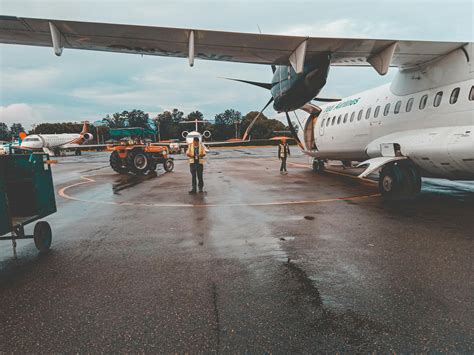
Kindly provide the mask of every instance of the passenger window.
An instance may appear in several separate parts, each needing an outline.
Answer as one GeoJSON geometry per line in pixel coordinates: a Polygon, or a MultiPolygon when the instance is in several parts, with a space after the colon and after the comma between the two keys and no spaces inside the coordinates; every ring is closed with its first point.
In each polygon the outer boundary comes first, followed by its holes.
{"type": "Polygon", "coordinates": [[[336,124],[335,123],[336,116],[333,116],[331,124],[332,125],[336,124]]]}
{"type": "Polygon", "coordinates": [[[402,103],[400,100],[398,101],[397,102],[394,109],[394,113],[397,114],[400,112],[401,104],[402,103]]]}
{"type": "Polygon", "coordinates": [[[406,112],[410,112],[412,109],[414,101],[414,98],[410,98],[407,103],[406,108],[406,112]]]}
{"type": "Polygon", "coordinates": [[[369,109],[367,110],[365,118],[368,119],[370,118],[371,110],[371,108],[367,108],[369,109]]]}
{"type": "Polygon", "coordinates": [[[377,118],[379,114],[380,109],[380,105],[378,105],[375,110],[374,114],[374,118],[377,118]]]}
{"type": "Polygon", "coordinates": [[[472,86],[469,94],[469,99],[470,101],[474,101],[474,86],[472,86]]]}
{"type": "Polygon", "coordinates": [[[388,115],[390,110],[390,105],[391,107],[390,103],[387,103],[384,109],[384,116],[387,116],[388,115]]]}
{"type": "Polygon", "coordinates": [[[362,117],[363,111],[364,110],[360,110],[358,114],[357,120],[360,121],[362,117]]]}
{"type": "Polygon", "coordinates": [[[433,103],[434,107],[438,107],[441,103],[443,94],[443,92],[441,91],[436,94],[436,95],[433,103]]]}
{"type": "Polygon", "coordinates": [[[449,104],[455,104],[457,101],[459,96],[460,90],[459,86],[458,88],[456,88],[452,91],[449,102],[451,103],[449,104]]]}
{"type": "Polygon", "coordinates": [[[326,127],[328,127],[330,123],[330,117],[329,117],[326,122],[326,127]]]}
{"type": "Polygon", "coordinates": [[[338,126],[341,122],[342,116],[343,115],[339,115],[337,121],[338,126]]]}
{"type": "Polygon", "coordinates": [[[355,117],[355,112],[352,112],[350,118],[350,122],[353,122],[355,117]]]}
{"type": "Polygon", "coordinates": [[[419,109],[422,110],[426,107],[427,99],[428,99],[428,95],[425,95],[421,97],[419,105],[419,109]]]}
{"type": "Polygon", "coordinates": [[[321,125],[321,127],[324,127],[326,119],[323,119],[321,125]]]}
{"type": "Polygon", "coordinates": [[[348,114],[347,112],[344,116],[343,123],[346,123],[348,118],[348,114]]]}

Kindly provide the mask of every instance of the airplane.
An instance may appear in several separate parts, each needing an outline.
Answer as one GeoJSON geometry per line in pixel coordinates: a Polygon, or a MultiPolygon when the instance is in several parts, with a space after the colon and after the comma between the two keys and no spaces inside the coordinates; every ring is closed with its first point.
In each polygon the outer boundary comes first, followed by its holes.
{"type": "Polygon", "coordinates": [[[74,150],[76,155],[81,155],[81,148],[86,147],[82,144],[93,140],[93,135],[88,132],[89,126],[89,122],[85,121],[81,132],[72,134],[68,133],[58,134],[36,134],[28,135],[24,134],[20,146],[21,148],[36,151],[43,151],[51,155],[59,156],[61,151],[68,150],[74,150]]]}
{"type": "Polygon", "coordinates": [[[191,67],[196,59],[262,64],[271,66],[273,77],[269,84],[239,79],[233,79],[269,90],[271,97],[260,113],[272,103],[276,112],[284,112],[294,137],[307,155],[313,158],[313,169],[318,172],[323,171],[326,160],[357,161],[366,168],[361,177],[379,171],[379,189],[383,197],[388,199],[415,196],[421,189],[421,177],[474,180],[474,51],[472,42],[446,42],[367,38],[363,39],[289,36],[128,25],[0,16],[0,43],[52,47],[55,54],[60,57],[65,48],[187,58],[191,67]],[[371,67],[380,75],[385,75],[391,67],[398,67],[393,83],[342,99],[317,98],[325,85],[332,66],[371,67]],[[302,124],[304,129],[298,134],[287,113],[301,108],[310,114],[302,124]],[[318,106],[313,101],[327,102],[318,106]]]}

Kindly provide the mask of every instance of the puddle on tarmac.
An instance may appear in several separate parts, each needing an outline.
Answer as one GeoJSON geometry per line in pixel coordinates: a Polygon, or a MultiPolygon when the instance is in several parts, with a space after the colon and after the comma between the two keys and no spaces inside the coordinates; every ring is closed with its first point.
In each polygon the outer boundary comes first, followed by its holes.
{"type": "Polygon", "coordinates": [[[153,172],[145,176],[133,175],[119,175],[119,179],[117,179],[115,183],[112,184],[112,190],[114,195],[120,195],[120,192],[126,189],[131,188],[140,184],[148,180],[156,178],[159,174],[153,172]]]}

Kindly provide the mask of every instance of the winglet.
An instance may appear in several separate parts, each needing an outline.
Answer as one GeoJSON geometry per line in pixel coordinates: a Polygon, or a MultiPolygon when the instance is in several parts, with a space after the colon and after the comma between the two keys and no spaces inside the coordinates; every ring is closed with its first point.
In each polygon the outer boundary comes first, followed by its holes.
{"type": "Polygon", "coordinates": [[[374,69],[381,75],[387,74],[389,68],[394,54],[398,44],[398,42],[394,42],[383,49],[379,52],[367,58],[367,62],[371,64],[374,69]]]}

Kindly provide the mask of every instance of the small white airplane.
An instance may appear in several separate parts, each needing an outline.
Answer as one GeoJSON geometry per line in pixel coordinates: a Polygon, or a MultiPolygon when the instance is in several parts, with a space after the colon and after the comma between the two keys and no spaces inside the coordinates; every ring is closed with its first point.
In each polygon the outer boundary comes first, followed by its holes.
{"type": "MultiPolygon", "coordinates": [[[[273,108],[278,112],[285,112],[290,129],[304,152],[314,158],[313,169],[321,172],[326,160],[357,161],[367,167],[361,177],[380,170],[379,188],[385,198],[412,196],[421,190],[421,177],[474,180],[474,47],[472,42],[450,42],[338,38],[288,36],[113,24],[0,16],[0,43],[53,47],[55,55],[60,56],[65,48],[187,58],[191,67],[196,59],[263,64],[271,66],[273,77],[270,83],[263,83],[239,80],[269,90],[272,96],[261,112],[273,102],[273,108]],[[329,69],[333,66],[372,66],[379,75],[385,75],[390,67],[398,67],[398,73],[391,84],[355,95],[342,100],[317,97],[328,78],[329,69]],[[287,113],[301,108],[310,113],[298,135],[287,113]],[[311,100],[323,102],[341,102],[317,106],[311,100]]],[[[466,27],[466,35],[472,37],[470,29],[466,27]]]]}
{"type": "Polygon", "coordinates": [[[94,138],[92,134],[88,132],[89,126],[89,122],[85,121],[81,132],[76,134],[71,134],[67,133],[61,134],[34,134],[26,136],[21,142],[20,147],[31,150],[43,151],[51,155],[59,156],[61,151],[68,150],[74,150],[77,156],[81,154],[81,145],[84,149],[83,143],[86,143],[94,138]]]}

